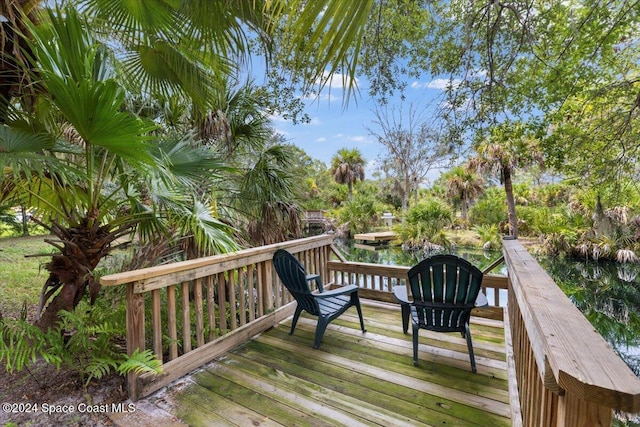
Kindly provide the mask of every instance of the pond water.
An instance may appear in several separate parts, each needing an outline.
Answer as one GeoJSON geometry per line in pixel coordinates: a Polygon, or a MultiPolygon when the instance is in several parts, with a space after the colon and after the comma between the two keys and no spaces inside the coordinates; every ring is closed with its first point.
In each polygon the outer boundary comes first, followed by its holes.
{"type": "MultiPolygon", "coordinates": [[[[539,262],[585,316],[635,373],[640,377],[640,264],[621,264],[609,262],[598,262],[536,256],[539,262]]],[[[350,241],[336,241],[337,246],[349,261],[355,261],[391,265],[412,266],[427,256],[446,252],[404,251],[398,247],[378,247],[354,244],[350,241]]],[[[475,248],[458,248],[446,253],[454,253],[464,258],[482,270],[489,266],[503,254],[499,251],[487,251],[475,248]]],[[[506,274],[506,266],[502,264],[490,273],[506,274]]],[[[506,295],[501,295],[500,301],[506,301],[506,295]]],[[[488,294],[489,301],[493,300],[492,295],[488,294]]]]}

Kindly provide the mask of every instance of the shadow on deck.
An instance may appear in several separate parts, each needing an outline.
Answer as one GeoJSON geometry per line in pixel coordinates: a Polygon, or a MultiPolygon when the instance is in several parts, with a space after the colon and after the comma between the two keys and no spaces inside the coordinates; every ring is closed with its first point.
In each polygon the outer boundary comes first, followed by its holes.
{"type": "MultiPolygon", "coordinates": [[[[420,330],[420,367],[413,367],[411,335],[403,335],[399,307],[394,304],[362,301],[367,334],[360,333],[356,311],[352,309],[330,324],[319,350],[312,349],[316,321],[303,315],[293,336],[288,335],[291,319],[254,338],[220,358],[143,400],[137,402],[139,425],[183,424],[194,425],[284,426],[301,425],[326,426],[346,425],[418,426],[427,425],[499,426],[511,425],[503,322],[480,318],[472,318],[471,328],[479,373],[471,374],[465,341],[457,334],[446,334],[420,330]],[[165,413],[165,418],[158,422],[157,413],[165,413]]],[[[127,425],[134,421],[128,418],[127,425]]]]}

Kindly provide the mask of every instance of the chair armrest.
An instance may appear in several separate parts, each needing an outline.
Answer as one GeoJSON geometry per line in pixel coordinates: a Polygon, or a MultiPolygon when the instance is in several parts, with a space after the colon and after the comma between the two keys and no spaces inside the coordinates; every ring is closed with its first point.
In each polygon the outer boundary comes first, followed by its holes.
{"type": "Polygon", "coordinates": [[[342,287],[327,291],[318,294],[314,294],[314,298],[325,298],[348,294],[355,292],[359,289],[357,285],[347,285],[342,287]]]}
{"type": "Polygon", "coordinates": [[[410,301],[408,294],[406,285],[397,285],[399,286],[394,286],[392,289],[394,296],[398,302],[402,304],[406,304],[411,303],[411,299],[410,301]]]}
{"type": "Polygon", "coordinates": [[[324,290],[320,275],[316,274],[309,274],[307,275],[306,276],[306,281],[309,282],[313,280],[315,280],[318,289],[321,294],[324,290]]]}

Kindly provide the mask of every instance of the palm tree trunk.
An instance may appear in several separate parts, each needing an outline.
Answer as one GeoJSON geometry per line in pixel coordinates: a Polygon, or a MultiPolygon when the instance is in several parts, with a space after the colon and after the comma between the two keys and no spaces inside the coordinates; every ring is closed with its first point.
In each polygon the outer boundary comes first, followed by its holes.
{"type": "Polygon", "coordinates": [[[513,189],[511,168],[503,165],[503,176],[506,198],[507,207],[508,211],[508,219],[510,235],[511,236],[517,239],[518,235],[517,219],[513,189]]]}
{"type": "Polygon", "coordinates": [[[468,193],[464,192],[461,199],[461,215],[463,222],[463,228],[467,229],[466,221],[467,223],[468,209],[468,199],[467,194],[468,193]]]}

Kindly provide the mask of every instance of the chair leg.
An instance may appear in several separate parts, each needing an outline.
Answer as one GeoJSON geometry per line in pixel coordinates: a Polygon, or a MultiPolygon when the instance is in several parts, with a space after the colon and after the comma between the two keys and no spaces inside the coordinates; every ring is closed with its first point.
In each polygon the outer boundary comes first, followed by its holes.
{"type": "Polygon", "coordinates": [[[418,366],[418,344],[419,330],[418,326],[414,323],[412,328],[413,336],[413,362],[414,366],[418,366]]]}
{"type": "Polygon", "coordinates": [[[329,322],[326,318],[322,317],[319,317],[318,320],[315,335],[314,345],[314,349],[318,349],[322,340],[322,338],[327,327],[329,322]]]}
{"type": "Polygon", "coordinates": [[[294,331],[298,321],[300,315],[303,310],[302,309],[298,304],[296,307],[296,308],[292,321],[291,329],[290,330],[289,335],[292,335],[294,331]]]}
{"type": "Polygon", "coordinates": [[[401,305],[401,310],[403,329],[404,334],[408,334],[408,327],[410,315],[411,308],[409,304],[403,303],[401,305]]]}
{"type": "Polygon", "coordinates": [[[359,299],[355,305],[359,316],[359,317],[361,329],[364,334],[366,331],[364,324],[361,306],[359,301],[359,299]]]}
{"type": "Polygon", "coordinates": [[[477,372],[476,367],[471,336],[469,328],[469,323],[465,324],[465,332],[467,343],[470,360],[472,370],[473,374],[477,372]]]}

